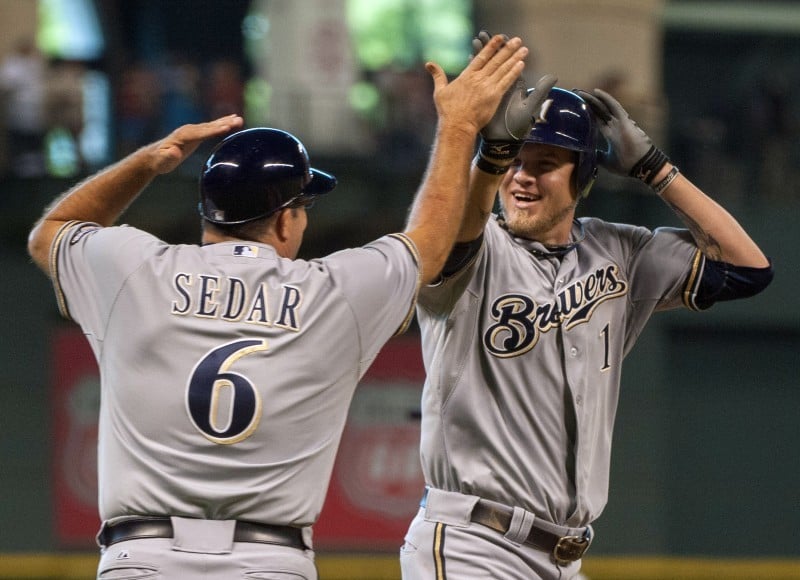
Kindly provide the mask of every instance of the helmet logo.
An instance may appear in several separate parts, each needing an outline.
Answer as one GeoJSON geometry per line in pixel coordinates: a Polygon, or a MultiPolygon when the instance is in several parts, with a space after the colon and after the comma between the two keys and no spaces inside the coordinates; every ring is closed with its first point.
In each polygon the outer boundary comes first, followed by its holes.
{"type": "Polygon", "coordinates": [[[549,109],[553,103],[553,99],[551,98],[545,100],[540,108],[538,113],[534,120],[535,124],[544,124],[548,123],[547,119],[546,119],[549,109]]]}

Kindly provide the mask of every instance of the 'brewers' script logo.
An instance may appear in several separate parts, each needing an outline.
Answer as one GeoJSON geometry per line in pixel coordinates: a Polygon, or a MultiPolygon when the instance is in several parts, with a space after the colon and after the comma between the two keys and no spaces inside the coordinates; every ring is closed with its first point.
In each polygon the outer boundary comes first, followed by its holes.
{"type": "Polygon", "coordinates": [[[628,288],[627,282],[618,276],[618,269],[616,265],[608,265],[571,284],[558,293],[552,302],[539,305],[528,296],[521,294],[506,294],[497,298],[491,305],[490,314],[497,322],[489,327],[484,336],[484,345],[493,355],[503,358],[521,355],[535,346],[541,333],[561,325],[566,331],[577,325],[588,321],[596,308],[604,301],[624,295],[628,288]]]}

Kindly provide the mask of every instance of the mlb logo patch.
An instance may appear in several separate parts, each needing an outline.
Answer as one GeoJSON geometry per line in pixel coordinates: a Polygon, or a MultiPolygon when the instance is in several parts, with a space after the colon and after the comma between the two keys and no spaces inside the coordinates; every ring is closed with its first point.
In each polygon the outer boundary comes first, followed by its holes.
{"type": "Polygon", "coordinates": [[[233,256],[253,257],[257,257],[259,248],[255,246],[245,245],[235,245],[233,251],[233,256]]]}

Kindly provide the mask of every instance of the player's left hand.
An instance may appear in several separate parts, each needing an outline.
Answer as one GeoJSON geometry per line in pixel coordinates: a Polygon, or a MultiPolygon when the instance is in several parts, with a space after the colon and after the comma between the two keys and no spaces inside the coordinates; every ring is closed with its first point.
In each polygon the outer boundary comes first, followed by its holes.
{"type": "Polygon", "coordinates": [[[635,122],[616,99],[601,89],[595,89],[592,93],[580,90],[575,91],[588,103],[597,118],[599,131],[605,138],[608,144],[608,150],[598,152],[598,158],[602,166],[614,173],[635,177],[650,184],[657,173],[668,161],[667,156],[653,144],[651,139],[635,122]]]}
{"type": "Polygon", "coordinates": [[[163,174],[171,172],[193,153],[203,141],[226,134],[232,130],[241,128],[244,122],[241,116],[233,114],[225,116],[209,122],[196,124],[189,124],[179,127],[160,141],[154,144],[151,154],[152,158],[150,162],[151,169],[158,174],[163,174]]]}
{"type": "Polygon", "coordinates": [[[476,135],[485,127],[496,111],[503,96],[519,77],[524,67],[524,59],[528,53],[527,47],[523,46],[520,37],[506,39],[500,35],[492,36],[481,50],[455,79],[449,82],[441,66],[433,62],[426,63],[426,68],[431,75],[434,83],[434,101],[440,120],[455,125],[459,125],[476,135]]]}

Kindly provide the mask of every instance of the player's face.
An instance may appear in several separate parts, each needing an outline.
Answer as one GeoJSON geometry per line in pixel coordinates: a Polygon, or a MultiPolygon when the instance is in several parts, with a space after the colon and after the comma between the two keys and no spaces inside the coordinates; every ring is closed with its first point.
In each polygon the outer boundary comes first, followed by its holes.
{"type": "Polygon", "coordinates": [[[573,184],[572,175],[575,168],[576,153],[563,148],[539,144],[525,144],[522,149],[513,167],[506,173],[500,186],[500,203],[509,229],[517,236],[539,241],[549,245],[568,243],[577,200],[573,184]]]}

